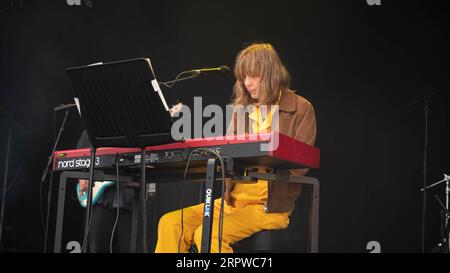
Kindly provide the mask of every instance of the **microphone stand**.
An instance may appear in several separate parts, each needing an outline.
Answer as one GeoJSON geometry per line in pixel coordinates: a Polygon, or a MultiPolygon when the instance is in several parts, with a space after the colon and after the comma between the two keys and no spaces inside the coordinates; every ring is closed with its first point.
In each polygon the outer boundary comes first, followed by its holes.
{"type": "Polygon", "coordinates": [[[442,249],[442,247],[444,248],[443,252],[448,252],[450,247],[449,242],[450,238],[448,221],[450,217],[449,210],[449,201],[450,185],[449,187],[450,176],[444,174],[444,179],[441,180],[421,189],[421,191],[426,191],[426,190],[436,186],[444,182],[446,182],[445,193],[446,200],[445,201],[445,207],[444,205],[437,195],[435,195],[435,197],[440,205],[442,209],[443,213],[443,216],[441,220],[441,241],[438,245],[438,247],[442,249]]]}
{"type": "Polygon", "coordinates": [[[9,166],[9,159],[11,143],[12,126],[9,127],[9,128],[7,145],[5,158],[5,167],[3,183],[2,196],[1,210],[0,217],[0,246],[1,246],[4,218],[4,213],[6,198],[7,183],[9,166]]]}
{"type": "Polygon", "coordinates": [[[8,132],[8,137],[6,150],[5,155],[5,166],[3,179],[2,196],[2,201],[0,211],[0,251],[1,249],[1,245],[3,232],[3,228],[5,216],[6,195],[7,185],[9,166],[10,153],[12,137],[13,125],[22,131],[22,133],[28,134],[28,131],[23,128],[1,105],[0,107],[0,111],[4,113],[9,120],[10,124],[8,132]]]}
{"type": "Polygon", "coordinates": [[[421,249],[422,253],[425,253],[425,244],[426,224],[425,226],[426,220],[426,215],[427,193],[427,165],[428,143],[428,138],[429,140],[428,134],[429,128],[428,130],[429,116],[429,104],[434,96],[438,95],[442,91],[436,91],[425,96],[421,98],[415,100],[408,104],[409,108],[416,105],[422,103],[424,104],[424,124],[425,122],[424,131],[424,140],[423,163],[423,191],[422,214],[422,228],[421,245],[421,249]]]}
{"type": "MultiPolygon", "coordinates": [[[[40,183],[43,184],[46,179],[47,176],[51,165],[53,160],[54,154],[59,143],[60,138],[64,129],[65,124],[71,107],[67,107],[69,108],[62,108],[65,109],[65,114],[60,128],[54,144],[46,166],[43,172],[40,183]]],[[[48,252],[47,251],[48,238],[49,226],[50,212],[51,202],[53,178],[53,172],[51,172],[49,186],[47,201],[47,210],[45,230],[44,247],[44,253],[48,252]]],[[[58,111],[56,108],[53,110],[58,111]]]]}

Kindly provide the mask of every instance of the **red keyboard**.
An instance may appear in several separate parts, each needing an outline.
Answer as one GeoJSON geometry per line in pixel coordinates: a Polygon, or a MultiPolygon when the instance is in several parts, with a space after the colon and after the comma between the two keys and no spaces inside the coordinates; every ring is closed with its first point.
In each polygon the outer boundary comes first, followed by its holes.
{"type": "MultiPolygon", "coordinates": [[[[146,164],[164,167],[174,167],[183,166],[190,154],[192,162],[202,162],[213,156],[207,150],[212,150],[225,158],[234,158],[241,166],[249,167],[263,166],[267,168],[286,169],[305,168],[319,168],[320,162],[320,150],[295,139],[279,133],[269,133],[265,134],[252,134],[235,136],[189,139],[185,141],[162,145],[146,147],[146,164]]],[[[120,162],[120,166],[139,166],[142,152],[137,148],[98,148],[96,152],[95,165],[96,169],[106,169],[114,167],[116,162],[120,162]]],[[[54,155],[53,170],[58,171],[87,169],[90,165],[90,149],[75,149],[73,150],[56,151],[54,155]]]]}

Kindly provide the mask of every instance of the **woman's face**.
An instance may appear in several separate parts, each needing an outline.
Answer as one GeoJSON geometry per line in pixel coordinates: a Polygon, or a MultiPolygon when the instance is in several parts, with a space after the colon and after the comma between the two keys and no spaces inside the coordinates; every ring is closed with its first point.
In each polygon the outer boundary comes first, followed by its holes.
{"type": "Polygon", "coordinates": [[[244,84],[247,90],[253,99],[257,100],[258,98],[260,87],[261,77],[254,77],[246,75],[244,79],[244,84]]]}

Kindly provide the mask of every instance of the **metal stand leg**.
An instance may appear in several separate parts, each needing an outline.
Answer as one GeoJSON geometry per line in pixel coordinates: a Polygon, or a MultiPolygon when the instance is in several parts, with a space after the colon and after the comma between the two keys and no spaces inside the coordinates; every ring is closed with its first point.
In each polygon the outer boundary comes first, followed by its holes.
{"type": "Polygon", "coordinates": [[[53,191],[53,179],[54,175],[53,170],[50,174],[49,187],[47,199],[47,206],[46,223],[45,228],[44,247],[44,253],[47,253],[48,245],[49,229],[49,225],[51,209],[51,203],[53,191]]]}
{"type": "Polygon", "coordinates": [[[63,172],[60,177],[59,187],[58,198],[57,210],[56,221],[55,233],[54,246],[54,252],[56,253],[60,253],[61,251],[62,232],[63,226],[64,215],[66,190],[67,178],[66,172],[63,172]]]}
{"type": "Polygon", "coordinates": [[[448,212],[450,208],[449,207],[449,198],[450,190],[449,183],[450,177],[448,177],[445,173],[444,176],[444,180],[446,181],[446,185],[445,192],[446,200],[445,207],[447,211],[446,210],[445,219],[445,226],[447,229],[448,225],[449,216],[447,212],[448,212]]]}
{"type": "Polygon", "coordinates": [[[130,253],[134,253],[136,252],[137,240],[138,222],[138,216],[139,200],[139,196],[138,198],[137,193],[135,190],[135,198],[133,206],[132,217],[131,231],[130,240],[130,253]]]}
{"type": "Polygon", "coordinates": [[[310,253],[317,253],[318,251],[318,246],[319,212],[319,194],[320,188],[319,183],[316,179],[316,182],[311,184],[313,188],[312,193],[312,197],[310,207],[310,211],[309,242],[309,247],[310,253]]]}
{"type": "Polygon", "coordinates": [[[213,200],[214,192],[214,186],[216,167],[216,158],[212,159],[208,159],[207,166],[207,170],[205,187],[204,198],[205,201],[204,204],[203,221],[202,232],[201,253],[209,253],[211,248],[212,226],[213,221],[214,205],[214,198],[213,200]]]}
{"type": "Polygon", "coordinates": [[[144,253],[148,252],[147,243],[147,223],[146,196],[146,166],[145,151],[146,150],[142,149],[141,154],[141,173],[140,194],[140,207],[142,226],[141,224],[142,232],[142,237],[141,235],[142,241],[142,252],[144,253]]]}

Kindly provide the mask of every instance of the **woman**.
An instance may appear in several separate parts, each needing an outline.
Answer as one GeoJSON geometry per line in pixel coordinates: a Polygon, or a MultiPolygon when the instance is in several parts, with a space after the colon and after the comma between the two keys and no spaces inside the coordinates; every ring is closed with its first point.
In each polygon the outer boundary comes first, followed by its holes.
{"type": "MultiPolygon", "coordinates": [[[[289,89],[290,77],[274,48],[269,44],[253,44],[242,50],[237,56],[234,71],[236,79],[233,105],[235,109],[242,108],[251,109],[244,119],[250,123],[244,131],[253,133],[268,132],[272,129],[310,145],[314,145],[316,134],[316,125],[314,109],[307,100],[295,94],[289,89]],[[273,105],[278,105],[278,124],[274,125],[275,120],[270,119],[274,109],[273,105]],[[263,111],[263,106],[267,106],[268,111],[263,111]]],[[[287,228],[289,221],[289,216],[294,208],[295,201],[301,191],[300,184],[274,183],[260,180],[256,183],[250,184],[227,182],[224,197],[225,202],[223,223],[222,252],[233,252],[232,244],[262,230],[287,228]]],[[[187,252],[194,243],[200,249],[202,235],[203,203],[183,209],[183,223],[181,223],[181,210],[170,212],[164,215],[160,220],[158,228],[158,240],[155,252],[187,252]]],[[[218,232],[219,224],[218,220],[221,200],[217,199],[215,203],[211,245],[211,252],[218,252],[218,232]]],[[[237,113],[235,112],[227,134],[238,134],[237,113]]],[[[294,175],[306,175],[307,169],[291,170],[294,175]]]]}

